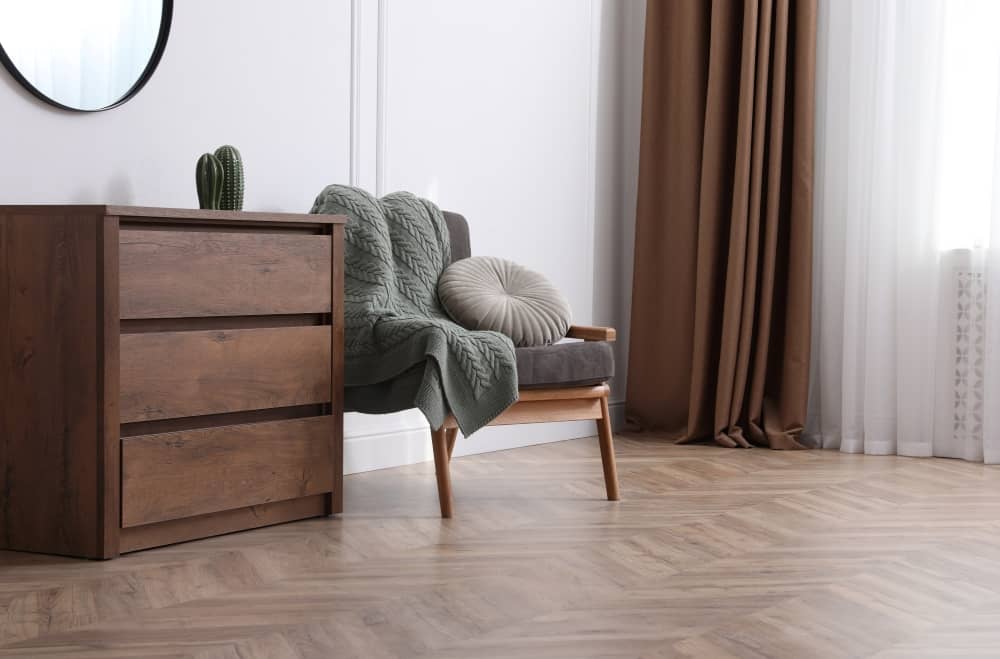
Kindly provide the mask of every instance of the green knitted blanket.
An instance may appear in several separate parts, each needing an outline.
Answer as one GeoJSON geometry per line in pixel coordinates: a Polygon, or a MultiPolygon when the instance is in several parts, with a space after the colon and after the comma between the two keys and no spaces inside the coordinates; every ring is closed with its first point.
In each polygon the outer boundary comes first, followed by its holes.
{"type": "Polygon", "coordinates": [[[450,411],[466,436],[488,423],[517,400],[517,375],[512,341],[501,333],[468,330],[451,321],[439,304],[437,290],[438,277],[450,263],[450,241],[443,215],[433,203],[402,191],[378,199],[358,188],[331,184],[319,194],[310,212],[344,215],[349,218],[345,231],[345,408],[350,412],[385,413],[418,407],[434,429],[440,427],[450,411]]]}

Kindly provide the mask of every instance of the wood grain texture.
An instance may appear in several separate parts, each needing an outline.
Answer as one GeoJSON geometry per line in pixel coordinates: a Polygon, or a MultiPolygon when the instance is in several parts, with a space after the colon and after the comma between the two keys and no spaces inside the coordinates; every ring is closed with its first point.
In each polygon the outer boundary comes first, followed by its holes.
{"type": "Polygon", "coordinates": [[[610,388],[605,383],[591,386],[520,390],[518,402],[526,402],[546,400],[559,400],[589,398],[600,398],[606,396],[610,393],[610,388]]]}
{"type": "Polygon", "coordinates": [[[342,337],[342,265],[333,268],[331,258],[342,258],[343,217],[122,207],[45,205],[41,206],[0,206],[0,546],[94,558],[114,558],[120,551],[337,511],[342,508],[342,405],[338,399],[342,337]],[[188,503],[170,514],[199,513],[225,504],[241,508],[137,527],[122,538],[121,455],[121,434],[185,433],[176,443],[201,430],[218,439],[220,425],[299,420],[316,415],[329,419],[301,445],[295,437],[269,438],[271,477],[263,477],[261,446],[216,440],[214,458],[225,455],[233,470],[211,475],[208,463],[192,460],[184,466],[187,481],[158,488],[162,455],[129,461],[130,474],[143,467],[161,505],[176,503],[168,494],[186,494],[188,503]],[[246,498],[218,488],[230,478],[240,478],[246,498]],[[285,496],[299,498],[251,506],[245,503],[285,496]],[[122,256],[121,229],[129,236],[122,256]],[[129,264],[123,282],[119,261],[129,264]],[[158,248],[143,252],[142,240],[158,248]],[[298,447],[308,455],[294,459],[298,447]]]}
{"type": "MultiPolygon", "coordinates": [[[[611,393],[607,383],[589,386],[542,389],[531,389],[519,391],[518,401],[488,425],[500,425],[571,420],[586,420],[599,418],[602,414],[596,399],[605,398],[611,393]],[[558,404],[560,401],[570,401],[565,405],[558,404]]],[[[457,420],[450,414],[444,421],[443,427],[449,429],[457,428],[457,420]]]]}
{"type": "Polygon", "coordinates": [[[169,208],[109,205],[104,207],[104,213],[108,215],[126,216],[132,221],[150,220],[155,221],[168,220],[172,223],[181,223],[186,220],[204,224],[215,222],[230,221],[242,224],[258,224],[286,223],[295,224],[341,225],[347,222],[347,216],[317,214],[262,211],[234,211],[199,209],[169,208]]]}
{"type": "Polygon", "coordinates": [[[99,392],[98,463],[99,526],[100,532],[98,555],[102,558],[113,558],[119,554],[121,518],[121,457],[119,411],[120,380],[119,340],[120,336],[119,293],[119,221],[117,217],[106,217],[100,224],[98,267],[102,276],[97,288],[98,298],[97,308],[101,314],[99,323],[98,356],[100,364],[97,370],[99,392]]]}
{"type": "Polygon", "coordinates": [[[120,425],[122,437],[168,433],[217,427],[269,422],[308,417],[321,416],[328,413],[330,407],[324,403],[298,406],[263,409],[220,414],[157,420],[124,424],[120,425]]]}
{"type": "Polygon", "coordinates": [[[607,499],[611,501],[618,501],[620,497],[620,490],[614,446],[614,436],[611,423],[611,419],[607,397],[600,398],[601,417],[596,420],[607,499]]]}
{"type": "Polygon", "coordinates": [[[121,423],[330,402],[331,392],[331,330],[329,326],[315,327],[125,334],[121,338],[121,423]]]}
{"type": "Polygon", "coordinates": [[[331,326],[331,411],[333,418],[333,424],[330,435],[332,462],[333,489],[327,498],[327,514],[337,514],[343,512],[343,478],[344,474],[343,451],[344,369],[344,226],[339,224],[331,226],[331,326]]]}
{"type": "Polygon", "coordinates": [[[331,447],[332,417],[318,417],[194,430],[126,438],[122,443],[122,523],[125,528],[329,492],[333,484],[331,447]]]}
{"type": "MultiPolygon", "coordinates": [[[[596,437],[452,459],[457,519],[441,519],[432,463],[346,476],[346,511],[339,518],[319,518],[123,556],[108,564],[15,553],[0,553],[0,657],[257,659],[330,657],[513,658],[635,658],[992,657],[1000,645],[1000,469],[960,461],[848,455],[830,451],[729,450],[699,445],[678,446],[652,435],[615,437],[623,490],[621,503],[606,502],[596,437]]],[[[130,543],[140,528],[125,530],[123,549],[130,543]]]]}
{"type": "Polygon", "coordinates": [[[331,303],[331,236],[211,232],[125,230],[121,231],[120,245],[121,317],[126,319],[321,313],[329,312],[331,303]]]}
{"type": "Polygon", "coordinates": [[[100,481],[105,468],[100,407],[103,391],[100,380],[103,316],[99,305],[102,268],[98,263],[103,218],[87,212],[76,212],[40,217],[0,207],[0,478],[0,547],[98,557],[103,554],[106,540],[101,526],[106,503],[100,481]]]}
{"type": "Polygon", "coordinates": [[[186,221],[207,224],[215,222],[230,222],[238,224],[264,224],[283,223],[325,225],[346,223],[346,216],[301,213],[237,211],[110,205],[93,204],[82,205],[41,204],[39,205],[9,205],[4,207],[11,213],[22,215],[50,215],[90,217],[103,216],[114,216],[133,221],[142,221],[146,220],[158,222],[168,221],[178,225],[186,221]]]}
{"type": "Polygon", "coordinates": [[[451,518],[453,514],[452,491],[449,466],[450,458],[450,451],[448,445],[448,429],[440,428],[431,431],[431,438],[441,517],[445,519],[451,518]]]}
{"type": "MultiPolygon", "coordinates": [[[[581,420],[599,419],[602,415],[600,399],[596,398],[586,397],[577,399],[569,398],[542,400],[521,400],[517,402],[490,422],[490,426],[581,420]]],[[[445,420],[442,428],[449,429],[454,429],[458,427],[457,422],[450,414],[445,420]]]]}
{"type": "Polygon", "coordinates": [[[325,514],[325,497],[319,495],[267,503],[187,518],[121,529],[121,552],[126,553],[203,538],[321,516],[325,514]]]}
{"type": "Polygon", "coordinates": [[[611,342],[616,341],[617,334],[616,329],[608,327],[571,325],[567,332],[566,337],[580,339],[587,341],[606,341],[611,342]]]}
{"type": "Polygon", "coordinates": [[[534,423],[541,423],[576,420],[595,419],[601,417],[601,408],[599,399],[590,398],[577,399],[527,401],[519,402],[506,410],[493,420],[490,425],[504,425],[534,423]]]}

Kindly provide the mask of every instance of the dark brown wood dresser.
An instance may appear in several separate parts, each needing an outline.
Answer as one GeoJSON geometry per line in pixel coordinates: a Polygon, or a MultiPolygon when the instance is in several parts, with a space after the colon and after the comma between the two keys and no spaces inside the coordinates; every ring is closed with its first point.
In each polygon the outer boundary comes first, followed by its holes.
{"type": "Polygon", "coordinates": [[[342,511],[343,216],[96,206],[0,206],[0,548],[97,558],[239,530],[342,511]]]}

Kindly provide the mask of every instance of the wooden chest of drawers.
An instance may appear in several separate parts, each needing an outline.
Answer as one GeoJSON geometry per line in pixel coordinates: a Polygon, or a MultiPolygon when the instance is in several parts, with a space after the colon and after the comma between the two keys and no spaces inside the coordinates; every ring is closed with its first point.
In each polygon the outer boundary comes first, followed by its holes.
{"type": "Polygon", "coordinates": [[[164,544],[342,511],[342,289],[343,217],[100,206],[0,206],[0,548],[100,558],[164,544]]]}

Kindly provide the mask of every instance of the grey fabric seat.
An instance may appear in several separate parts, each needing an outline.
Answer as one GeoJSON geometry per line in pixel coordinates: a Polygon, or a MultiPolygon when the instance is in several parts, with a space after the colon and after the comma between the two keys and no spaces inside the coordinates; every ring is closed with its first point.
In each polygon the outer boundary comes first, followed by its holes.
{"type": "MultiPolygon", "coordinates": [[[[600,384],[613,377],[615,368],[613,350],[609,343],[601,341],[569,341],[546,346],[515,348],[519,387],[524,389],[558,387],[584,386],[600,384]]],[[[470,231],[466,219],[460,214],[444,211],[445,220],[449,230],[452,262],[471,257],[470,231]]]]}
{"type": "Polygon", "coordinates": [[[614,375],[614,357],[611,345],[607,342],[593,341],[580,341],[533,347],[520,347],[515,349],[518,377],[518,386],[523,389],[555,387],[596,385],[605,382],[614,375]]]}

